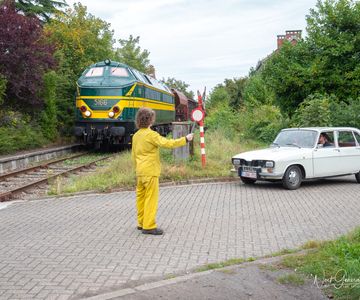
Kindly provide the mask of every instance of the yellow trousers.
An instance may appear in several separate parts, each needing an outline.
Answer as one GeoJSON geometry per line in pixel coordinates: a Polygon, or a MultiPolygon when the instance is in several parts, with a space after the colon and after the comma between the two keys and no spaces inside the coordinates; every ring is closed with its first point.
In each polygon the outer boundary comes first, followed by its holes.
{"type": "Polygon", "coordinates": [[[138,176],[137,179],[136,196],[137,206],[137,210],[138,226],[139,226],[146,230],[157,228],[156,221],[156,217],[158,204],[159,188],[159,178],[152,176],[138,176]]]}

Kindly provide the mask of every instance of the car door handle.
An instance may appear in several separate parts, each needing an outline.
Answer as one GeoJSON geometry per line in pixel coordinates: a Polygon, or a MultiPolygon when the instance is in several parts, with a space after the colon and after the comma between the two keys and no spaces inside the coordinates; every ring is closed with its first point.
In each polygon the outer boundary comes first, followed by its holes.
{"type": "Polygon", "coordinates": [[[334,151],[340,152],[340,149],[334,149],[334,151]]]}

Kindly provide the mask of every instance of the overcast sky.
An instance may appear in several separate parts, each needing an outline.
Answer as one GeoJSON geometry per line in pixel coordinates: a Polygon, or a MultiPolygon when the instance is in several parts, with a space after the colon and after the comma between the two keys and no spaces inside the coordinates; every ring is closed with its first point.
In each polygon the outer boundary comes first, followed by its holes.
{"type": "MultiPolygon", "coordinates": [[[[276,49],[276,35],[285,34],[285,30],[305,30],[306,26],[305,18],[311,8],[315,8],[316,0],[81,0],[80,2],[88,8],[88,12],[110,23],[116,39],[127,39],[129,35],[140,36],[140,47],[150,52],[150,62],[155,66],[157,79],[172,77],[185,81],[193,91],[202,90],[206,86],[208,91],[226,79],[238,78],[247,75],[251,67],[256,66],[257,62],[276,49]]],[[[70,6],[79,1],[65,0],[70,6]]]]}

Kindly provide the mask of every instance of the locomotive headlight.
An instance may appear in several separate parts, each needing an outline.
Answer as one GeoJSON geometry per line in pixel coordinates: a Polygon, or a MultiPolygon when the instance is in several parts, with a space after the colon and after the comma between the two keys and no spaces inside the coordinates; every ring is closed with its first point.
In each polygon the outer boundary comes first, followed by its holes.
{"type": "Polygon", "coordinates": [[[86,117],[90,117],[91,116],[91,112],[87,110],[86,110],[84,114],[86,117]]]}
{"type": "Polygon", "coordinates": [[[108,114],[109,117],[112,118],[114,117],[115,113],[112,111],[111,110],[108,114]]]}

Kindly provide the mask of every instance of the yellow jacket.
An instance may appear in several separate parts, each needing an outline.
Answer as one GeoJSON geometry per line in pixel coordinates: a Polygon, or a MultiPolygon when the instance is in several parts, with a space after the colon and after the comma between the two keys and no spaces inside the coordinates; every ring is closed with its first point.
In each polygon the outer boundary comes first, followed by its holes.
{"type": "Polygon", "coordinates": [[[182,137],[177,139],[168,139],[163,137],[158,133],[148,128],[140,128],[134,135],[132,139],[132,159],[134,163],[136,171],[136,176],[152,176],[159,177],[161,169],[159,149],[160,147],[171,148],[175,148],[180,147],[186,145],[186,137],[182,137]]]}

